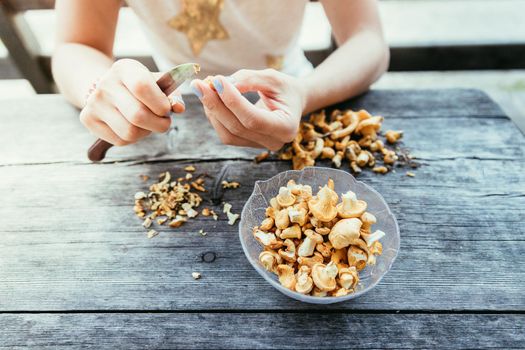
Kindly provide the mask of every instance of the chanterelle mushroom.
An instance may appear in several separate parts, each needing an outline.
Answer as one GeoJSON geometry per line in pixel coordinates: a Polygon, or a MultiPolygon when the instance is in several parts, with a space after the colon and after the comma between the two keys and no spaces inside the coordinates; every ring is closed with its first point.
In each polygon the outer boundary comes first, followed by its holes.
{"type": "Polygon", "coordinates": [[[353,246],[353,245],[349,247],[348,252],[348,263],[350,266],[354,266],[358,269],[356,270],[361,270],[365,267],[368,260],[368,256],[365,251],[364,251],[356,246],[353,246]]]}
{"type": "Polygon", "coordinates": [[[321,235],[310,229],[308,229],[304,232],[306,236],[306,237],[300,245],[299,244],[298,251],[298,256],[304,257],[313,255],[316,245],[323,242],[323,238],[321,235]]]}
{"type": "Polygon", "coordinates": [[[289,290],[294,290],[296,283],[296,278],[295,276],[293,267],[283,264],[281,264],[277,266],[276,271],[279,277],[279,282],[286,288],[291,289],[289,290]]]}
{"type": "Polygon", "coordinates": [[[280,249],[278,253],[281,257],[283,259],[289,262],[295,262],[296,260],[296,249],[295,245],[292,240],[288,239],[287,238],[284,242],[284,246],[286,247],[286,250],[280,249]]]}
{"type": "Polygon", "coordinates": [[[341,286],[346,289],[353,289],[358,284],[359,280],[359,276],[356,267],[352,266],[351,267],[339,269],[339,277],[338,281],[341,286]]]}
{"type": "Polygon", "coordinates": [[[304,226],[306,222],[307,218],[307,211],[305,208],[301,207],[293,207],[288,210],[288,212],[289,218],[291,223],[296,223],[300,226],[304,226]]]}
{"type": "Polygon", "coordinates": [[[296,199],[289,188],[287,187],[280,187],[279,192],[279,193],[276,198],[278,203],[281,207],[286,207],[290,206],[294,204],[296,199]]]}
{"type": "Polygon", "coordinates": [[[289,219],[288,210],[289,209],[285,208],[280,210],[275,214],[275,225],[277,228],[282,230],[287,228],[290,224],[289,219]]]}
{"type": "Polygon", "coordinates": [[[385,133],[385,137],[388,142],[392,144],[396,142],[402,137],[403,133],[403,131],[399,131],[389,130],[385,133]]]}
{"type": "Polygon", "coordinates": [[[354,112],[350,111],[348,111],[343,118],[343,125],[347,125],[345,128],[337,130],[332,132],[331,136],[330,136],[332,140],[340,139],[349,135],[355,130],[359,123],[359,119],[358,115],[354,112]]]}
{"type": "Polygon", "coordinates": [[[283,230],[280,234],[280,238],[283,239],[300,239],[302,235],[302,231],[299,225],[296,224],[283,230]]]}
{"type": "Polygon", "coordinates": [[[335,289],[337,285],[336,281],[336,277],[338,273],[337,266],[331,262],[327,265],[321,264],[315,264],[312,268],[312,277],[315,284],[320,290],[325,291],[330,291],[335,289]]]}
{"type": "Polygon", "coordinates": [[[262,244],[264,246],[273,249],[275,249],[281,246],[282,246],[282,242],[277,240],[276,236],[273,233],[269,232],[267,233],[260,230],[254,230],[253,234],[256,240],[262,244]]]}
{"type": "Polygon", "coordinates": [[[356,218],[361,216],[365,211],[367,207],[367,202],[360,200],[358,200],[354,192],[349,191],[342,195],[342,202],[337,205],[337,209],[338,213],[341,218],[356,218]]]}
{"type": "Polygon", "coordinates": [[[359,238],[361,225],[361,221],[356,218],[350,218],[346,219],[343,219],[339,221],[333,226],[329,235],[327,236],[335,249],[340,249],[348,246],[355,240],[359,238]]]}
{"type": "Polygon", "coordinates": [[[327,186],[325,185],[318,193],[316,197],[313,198],[308,202],[309,208],[313,216],[320,221],[327,222],[333,220],[337,215],[337,210],[336,206],[338,199],[337,194],[327,186]]]}
{"type": "Polygon", "coordinates": [[[311,268],[314,265],[318,263],[323,263],[324,259],[322,255],[318,252],[316,252],[310,257],[298,257],[297,261],[299,265],[303,265],[307,266],[311,268]]]}
{"type": "Polygon", "coordinates": [[[381,124],[383,120],[383,117],[377,116],[376,116],[364,120],[359,123],[356,129],[356,132],[364,136],[370,136],[371,139],[374,140],[377,138],[377,132],[381,128],[381,124]]]}
{"type": "Polygon", "coordinates": [[[302,266],[298,272],[296,277],[296,281],[295,290],[299,293],[304,294],[308,294],[313,288],[313,281],[311,277],[309,276],[310,268],[306,266],[302,266]]]}
{"type": "Polygon", "coordinates": [[[281,264],[282,260],[278,253],[274,252],[276,251],[270,250],[272,251],[262,251],[259,255],[259,260],[266,270],[270,271],[274,271],[277,265],[281,264]]]}
{"type": "Polygon", "coordinates": [[[265,231],[269,231],[274,225],[274,219],[270,217],[267,217],[262,221],[260,226],[259,227],[260,230],[265,231]]]}
{"type": "Polygon", "coordinates": [[[376,230],[374,233],[370,234],[362,234],[362,236],[366,243],[369,248],[374,242],[378,241],[385,236],[385,233],[384,232],[380,230],[376,230]]]}
{"type": "Polygon", "coordinates": [[[366,212],[362,214],[361,218],[360,218],[362,222],[362,226],[360,231],[361,235],[366,234],[370,234],[371,232],[371,226],[376,223],[376,217],[372,214],[368,212],[366,212]]]}

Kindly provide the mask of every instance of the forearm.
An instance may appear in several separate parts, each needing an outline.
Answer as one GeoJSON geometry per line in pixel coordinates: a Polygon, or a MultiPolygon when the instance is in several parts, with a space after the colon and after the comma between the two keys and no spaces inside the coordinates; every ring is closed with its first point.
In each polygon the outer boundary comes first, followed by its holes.
{"type": "Polygon", "coordinates": [[[63,43],[58,46],[53,55],[52,66],[53,76],[60,91],[70,103],[80,108],[84,105],[86,95],[93,83],[105,73],[112,65],[113,59],[105,54],[89,46],[75,43],[63,43]]]}
{"type": "Polygon", "coordinates": [[[305,90],[305,106],[303,112],[305,114],[324,107],[344,100],[366,91],[388,68],[389,58],[388,48],[382,38],[373,31],[362,31],[348,40],[335,51],[308,76],[302,79],[302,84],[305,90]]]}

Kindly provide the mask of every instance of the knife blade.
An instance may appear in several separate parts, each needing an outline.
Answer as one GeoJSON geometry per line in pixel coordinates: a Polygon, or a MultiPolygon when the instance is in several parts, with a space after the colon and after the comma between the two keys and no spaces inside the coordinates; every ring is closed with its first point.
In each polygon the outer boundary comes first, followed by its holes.
{"type": "MultiPolygon", "coordinates": [[[[195,63],[186,63],[177,66],[162,75],[156,82],[159,87],[167,97],[174,92],[178,86],[182,85],[185,81],[194,76],[200,71],[200,66],[195,63]]],[[[97,162],[103,160],[107,152],[113,145],[105,140],[99,139],[88,149],[88,157],[90,161],[97,162]]]]}

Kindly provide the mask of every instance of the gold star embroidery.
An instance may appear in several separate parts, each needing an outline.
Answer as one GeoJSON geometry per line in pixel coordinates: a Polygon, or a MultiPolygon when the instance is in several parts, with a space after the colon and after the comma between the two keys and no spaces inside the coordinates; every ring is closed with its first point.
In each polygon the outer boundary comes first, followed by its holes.
{"type": "Polygon", "coordinates": [[[272,68],[276,70],[281,70],[283,66],[284,60],[284,56],[281,55],[277,56],[270,55],[266,55],[266,64],[268,68],[272,68]]]}
{"type": "Polygon", "coordinates": [[[185,34],[188,38],[193,54],[198,56],[208,41],[213,40],[224,40],[229,38],[229,34],[220,22],[219,17],[224,5],[224,0],[182,0],[182,12],[168,21],[168,23],[172,28],[185,34]]]}

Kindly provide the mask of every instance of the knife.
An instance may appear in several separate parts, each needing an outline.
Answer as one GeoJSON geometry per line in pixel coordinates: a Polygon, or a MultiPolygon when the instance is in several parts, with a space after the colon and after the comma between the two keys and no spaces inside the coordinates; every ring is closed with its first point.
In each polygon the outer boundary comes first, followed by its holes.
{"type": "MultiPolygon", "coordinates": [[[[195,75],[200,71],[200,66],[195,63],[186,63],[177,66],[162,75],[156,82],[165,95],[168,96],[176,90],[176,88],[195,75]]],[[[88,157],[90,161],[97,162],[103,160],[106,154],[107,150],[113,146],[112,144],[99,138],[88,150],[88,157]]]]}

